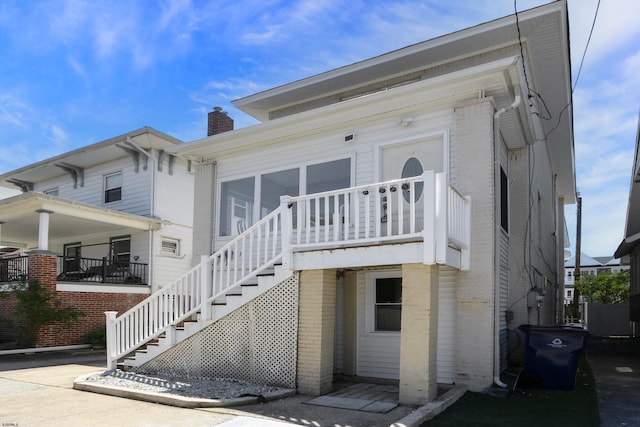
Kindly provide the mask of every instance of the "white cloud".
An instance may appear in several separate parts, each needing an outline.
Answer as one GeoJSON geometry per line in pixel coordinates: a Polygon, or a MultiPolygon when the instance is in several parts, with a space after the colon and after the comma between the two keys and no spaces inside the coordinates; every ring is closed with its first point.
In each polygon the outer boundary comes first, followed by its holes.
{"type": "Polygon", "coordinates": [[[28,112],[28,106],[16,96],[10,93],[6,93],[4,94],[0,94],[0,123],[4,122],[5,123],[12,126],[24,127],[26,119],[25,117],[28,112]]]}

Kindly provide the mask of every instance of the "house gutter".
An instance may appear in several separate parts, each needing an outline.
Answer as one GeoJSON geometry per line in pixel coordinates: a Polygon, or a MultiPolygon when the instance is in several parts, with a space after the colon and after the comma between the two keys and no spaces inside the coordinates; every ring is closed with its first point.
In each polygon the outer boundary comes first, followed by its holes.
{"type": "MultiPolygon", "coordinates": [[[[494,379],[493,377],[494,384],[501,388],[506,388],[507,384],[503,383],[500,379],[500,276],[499,272],[500,266],[499,248],[500,242],[499,234],[500,228],[501,197],[498,194],[495,198],[495,205],[499,208],[495,210],[494,220],[495,224],[496,236],[494,244],[494,272],[497,272],[497,277],[494,288],[494,359],[493,363],[494,379]]],[[[514,100],[509,106],[499,109],[494,115],[494,187],[498,192],[500,189],[500,169],[501,165],[500,160],[500,116],[505,112],[516,109],[521,103],[520,87],[517,83],[514,87],[515,96],[514,100]]]]}

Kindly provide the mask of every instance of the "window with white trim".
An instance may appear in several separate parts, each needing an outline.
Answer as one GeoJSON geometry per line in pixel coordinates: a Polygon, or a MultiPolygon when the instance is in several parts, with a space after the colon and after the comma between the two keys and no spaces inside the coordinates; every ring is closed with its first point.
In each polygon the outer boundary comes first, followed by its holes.
{"type": "Polygon", "coordinates": [[[167,238],[163,237],[161,243],[161,255],[177,256],[181,255],[180,254],[180,241],[177,239],[167,238]]]}
{"type": "Polygon", "coordinates": [[[122,198],[122,193],[123,177],[121,172],[120,172],[104,176],[104,203],[110,203],[120,201],[122,198]]]}
{"type": "MultiPolygon", "coordinates": [[[[283,170],[222,182],[220,188],[220,207],[219,236],[233,236],[241,233],[251,226],[254,222],[267,215],[279,206],[281,195],[298,196],[302,190],[307,194],[347,188],[351,185],[351,157],[342,159],[309,165],[303,167],[283,170]]],[[[329,205],[329,213],[331,219],[334,212],[334,204],[329,205]]],[[[325,212],[323,204],[320,208],[321,216],[325,212]]]]}
{"type": "Polygon", "coordinates": [[[374,326],[373,330],[377,332],[399,332],[401,328],[402,292],[402,277],[376,277],[374,285],[374,326]]]}

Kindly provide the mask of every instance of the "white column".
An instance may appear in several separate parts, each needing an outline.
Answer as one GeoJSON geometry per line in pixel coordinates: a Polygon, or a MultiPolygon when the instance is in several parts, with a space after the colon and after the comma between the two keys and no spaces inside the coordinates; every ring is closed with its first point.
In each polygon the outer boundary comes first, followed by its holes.
{"type": "Polygon", "coordinates": [[[38,246],[38,250],[47,251],[49,250],[48,246],[49,226],[49,215],[54,212],[46,210],[40,209],[35,211],[40,214],[39,219],[39,229],[38,246]]]}
{"type": "Polygon", "coordinates": [[[2,221],[0,221],[0,246],[2,246],[2,224],[4,224],[4,222],[2,221]]]}

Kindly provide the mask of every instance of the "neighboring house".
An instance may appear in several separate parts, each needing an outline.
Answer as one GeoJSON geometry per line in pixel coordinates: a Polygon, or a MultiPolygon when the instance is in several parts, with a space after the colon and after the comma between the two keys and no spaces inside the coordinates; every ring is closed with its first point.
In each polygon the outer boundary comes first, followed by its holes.
{"type": "MultiPolygon", "coordinates": [[[[21,189],[23,194],[0,200],[0,245],[17,248],[20,252],[0,260],[0,282],[7,283],[33,278],[30,263],[32,254],[49,255],[55,269],[55,289],[67,297],[94,294],[94,298],[108,305],[101,310],[117,308],[122,312],[189,269],[191,263],[194,177],[189,162],[167,153],[167,149],[183,143],[148,126],[32,164],[0,175],[0,185],[21,189]]],[[[99,311],[88,323],[93,325],[104,324],[104,315],[99,311]]],[[[78,299],[77,308],[87,312],[94,306],[78,299]]]]}
{"type": "MultiPolygon", "coordinates": [[[[630,266],[622,260],[611,256],[591,257],[581,252],[580,261],[580,275],[596,275],[606,271],[607,272],[616,273],[629,270],[630,266]]],[[[565,261],[564,267],[565,273],[564,283],[565,285],[565,304],[572,304],[573,302],[575,287],[575,255],[565,261]]]]}
{"type": "Polygon", "coordinates": [[[634,161],[632,166],[626,223],[623,242],[621,242],[614,255],[617,258],[622,258],[626,263],[630,264],[631,276],[630,293],[630,319],[634,326],[634,331],[638,331],[640,326],[640,213],[640,115],[639,113],[634,161]]]}
{"type": "Polygon", "coordinates": [[[109,365],[122,363],[148,370],[235,377],[295,387],[302,393],[321,394],[331,390],[334,374],[398,381],[401,404],[421,404],[436,397],[436,383],[467,384],[471,390],[482,390],[499,381],[508,357],[510,332],[523,324],[555,324],[563,318],[564,205],[576,202],[568,26],[566,0],[549,4],[408,47],[240,99],[234,105],[261,121],[258,125],[209,137],[167,150],[193,162],[195,171],[194,254],[204,257],[187,275],[162,289],[125,317],[109,316],[109,365]],[[177,306],[166,307],[166,301],[181,301],[177,306]]]}

